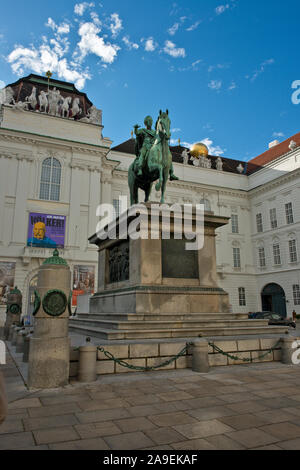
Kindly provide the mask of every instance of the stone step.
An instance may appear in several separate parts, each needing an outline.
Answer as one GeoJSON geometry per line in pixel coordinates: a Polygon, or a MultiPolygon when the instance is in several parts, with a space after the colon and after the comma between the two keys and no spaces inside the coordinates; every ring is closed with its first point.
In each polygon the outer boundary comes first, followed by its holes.
{"type": "Polygon", "coordinates": [[[219,328],[215,327],[188,328],[174,329],[134,330],[115,330],[70,324],[70,330],[80,335],[97,337],[102,339],[111,340],[146,339],[173,338],[190,338],[197,337],[200,335],[204,337],[232,336],[245,335],[268,335],[273,334],[284,335],[288,329],[287,327],[273,326],[224,327],[219,328]]]}
{"type": "Polygon", "coordinates": [[[116,330],[144,330],[165,329],[200,328],[204,327],[217,328],[243,327],[266,326],[268,325],[268,320],[258,320],[254,319],[242,320],[210,320],[206,319],[198,320],[172,321],[150,321],[146,320],[136,321],[118,321],[94,319],[71,319],[69,323],[72,326],[80,325],[88,327],[92,327],[116,330]]]}
{"type": "Polygon", "coordinates": [[[248,314],[240,313],[235,314],[233,313],[199,313],[158,314],[142,314],[134,313],[130,314],[110,313],[80,313],[76,315],[75,319],[81,320],[86,319],[121,321],[143,321],[147,320],[152,321],[172,321],[203,320],[239,320],[248,319],[248,314]]]}

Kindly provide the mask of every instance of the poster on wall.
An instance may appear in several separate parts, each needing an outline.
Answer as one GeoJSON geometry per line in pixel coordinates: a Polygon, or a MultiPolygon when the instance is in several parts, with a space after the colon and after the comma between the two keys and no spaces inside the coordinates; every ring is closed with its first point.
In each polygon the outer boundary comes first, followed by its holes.
{"type": "Polygon", "coordinates": [[[46,214],[36,213],[29,213],[29,220],[27,242],[27,246],[35,247],[50,248],[64,248],[65,234],[66,216],[46,214]]]}
{"type": "Polygon", "coordinates": [[[6,299],[6,297],[10,289],[14,287],[15,269],[15,264],[17,263],[11,262],[0,262],[0,305],[6,304],[7,297],[6,299]]]}
{"type": "Polygon", "coordinates": [[[73,273],[73,288],[72,305],[75,306],[77,305],[77,295],[92,294],[94,293],[95,269],[94,266],[75,265],[73,273]]]}

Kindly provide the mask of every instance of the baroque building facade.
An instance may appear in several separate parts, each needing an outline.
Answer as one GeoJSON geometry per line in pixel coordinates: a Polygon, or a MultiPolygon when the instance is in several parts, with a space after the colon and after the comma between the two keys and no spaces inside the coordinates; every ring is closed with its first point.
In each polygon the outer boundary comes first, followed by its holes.
{"type": "MultiPolygon", "coordinates": [[[[0,322],[5,319],[5,297],[8,286],[17,285],[23,294],[23,315],[30,314],[38,266],[53,252],[53,241],[70,266],[72,273],[73,305],[76,306],[76,294],[91,294],[97,284],[97,250],[87,240],[95,232],[97,221],[96,211],[99,203],[112,203],[118,214],[121,210],[119,196],[128,196],[127,171],[135,156],[133,138],[111,149],[111,140],[102,136],[102,113],[91,102],[85,94],[80,92],[71,84],[31,74],[8,87],[0,109],[0,322]]],[[[265,152],[247,163],[217,156],[195,158],[182,146],[171,147],[175,173],[181,180],[167,184],[166,203],[204,203],[206,209],[230,218],[229,224],[219,230],[216,240],[219,283],[229,294],[233,312],[247,312],[272,309],[290,317],[293,310],[300,314],[300,271],[299,264],[300,224],[300,133],[283,142],[274,144],[265,152]]],[[[159,195],[153,187],[151,200],[159,202],[159,195]]]]}

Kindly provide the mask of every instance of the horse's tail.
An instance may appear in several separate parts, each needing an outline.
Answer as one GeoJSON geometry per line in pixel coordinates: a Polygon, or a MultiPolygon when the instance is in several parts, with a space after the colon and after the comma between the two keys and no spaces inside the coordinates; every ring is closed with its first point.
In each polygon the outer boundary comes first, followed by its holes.
{"type": "Polygon", "coordinates": [[[159,191],[161,188],[161,181],[160,180],[156,183],[155,187],[156,191],[159,191]]]}

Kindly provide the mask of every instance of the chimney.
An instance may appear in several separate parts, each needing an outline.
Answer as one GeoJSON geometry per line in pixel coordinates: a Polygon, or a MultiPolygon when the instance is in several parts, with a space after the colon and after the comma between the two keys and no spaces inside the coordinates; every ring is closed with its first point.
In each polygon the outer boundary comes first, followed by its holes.
{"type": "Polygon", "coordinates": [[[269,149],[273,148],[274,147],[280,143],[278,140],[275,140],[269,143],[269,149]]]}

